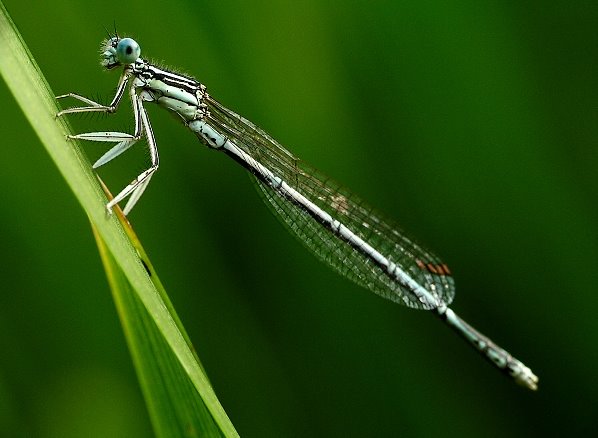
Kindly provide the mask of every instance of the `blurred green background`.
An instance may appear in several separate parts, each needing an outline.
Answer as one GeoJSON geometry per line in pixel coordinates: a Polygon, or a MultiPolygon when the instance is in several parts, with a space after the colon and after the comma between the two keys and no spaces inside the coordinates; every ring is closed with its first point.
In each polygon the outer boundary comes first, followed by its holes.
{"type": "MultiPolygon", "coordinates": [[[[430,314],[397,306],[355,286],[322,265],[288,234],[261,202],[244,171],[224,155],[208,150],[161,109],[149,108],[161,155],[161,169],[130,217],[182,319],[226,411],[242,436],[575,436],[595,430],[597,414],[598,270],[598,151],[598,18],[596,1],[558,2],[397,1],[359,2],[169,2],[147,1],[31,2],[8,0],[4,3],[56,94],[74,91],[109,102],[119,74],[100,71],[97,48],[107,26],[137,39],[145,56],[197,77],[218,100],[261,126],[300,157],[330,175],[397,220],[447,261],[458,283],[454,310],[531,367],[541,378],[537,394],[518,387],[488,365],[430,314]]],[[[1,121],[0,219],[2,288],[0,309],[0,436],[148,436],[151,428],[87,220],[6,87],[0,81],[1,121]]],[[[148,155],[142,145],[99,171],[115,192],[146,166],[148,155]]],[[[111,118],[70,117],[76,131],[133,129],[127,106],[111,118]]],[[[88,143],[84,147],[92,162],[107,149],[107,145],[88,143]]]]}

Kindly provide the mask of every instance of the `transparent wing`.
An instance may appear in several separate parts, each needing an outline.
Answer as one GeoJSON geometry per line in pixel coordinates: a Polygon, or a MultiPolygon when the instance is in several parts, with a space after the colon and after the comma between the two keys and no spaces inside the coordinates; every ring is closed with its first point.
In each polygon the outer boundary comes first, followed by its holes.
{"type": "MultiPolygon", "coordinates": [[[[394,223],[384,217],[356,196],[333,181],[316,171],[294,156],[257,126],[208,97],[207,101],[211,123],[215,129],[225,135],[241,149],[323,210],[339,221],[392,262],[396,264],[422,286],[439,297],[446,304],[451,304],[455,293],[454,283],[448,268],[440,259],[406,236],[394,223]]],[[[429,309],[412,291],[398,283],[395,278],[369,258],[324,226],[300,206],[292,202],[283,194],[264,181],[262,175],[254,174],[258,188],[274,213],[292,233],[322,261],[347,278],[385,298],[413,308],[429,309]]]]}

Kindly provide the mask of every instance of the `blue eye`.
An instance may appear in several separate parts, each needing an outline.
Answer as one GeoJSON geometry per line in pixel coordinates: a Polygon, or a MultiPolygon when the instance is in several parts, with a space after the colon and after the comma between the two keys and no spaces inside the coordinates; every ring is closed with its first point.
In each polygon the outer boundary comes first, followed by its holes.
{"type": "Polygon", "coordinates": [[[130,64],[135,62],[139,58],[140,54],[140,47],[136,41],[130,38],[122,38],[118,43],[116,49],[116,55],[119,62],[123,64],[130,64]]]}

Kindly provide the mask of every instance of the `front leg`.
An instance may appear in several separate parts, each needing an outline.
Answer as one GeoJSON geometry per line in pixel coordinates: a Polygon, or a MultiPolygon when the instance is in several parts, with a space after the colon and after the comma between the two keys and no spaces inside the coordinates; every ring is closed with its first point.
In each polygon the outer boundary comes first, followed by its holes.
{"type": "Polygon", "coordinates": [[[103,105],[92,100],[75,93],[69,93],[55,97],[58,99],[71,97],[87,104],[87,106],[68,108],[61,111],[56,114],[57,117],[72,113],[98,112],[113,113],[116,111],[124,93],[127,84],[130,78],[130,74],[125,71],[120,77],[115,96],[109,105],[103,105]]]}

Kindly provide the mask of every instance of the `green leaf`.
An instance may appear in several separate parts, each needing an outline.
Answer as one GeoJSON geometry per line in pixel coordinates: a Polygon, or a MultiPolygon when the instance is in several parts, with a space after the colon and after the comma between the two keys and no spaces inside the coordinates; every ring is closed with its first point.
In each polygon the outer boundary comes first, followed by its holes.
{"type": "Polygon", "coordinates": [[[117,215],[107,215],[104,207],[106,198],[89,163],[79,150],[77,143],[65,138],[71,131],[66,120],[54,118],[58,110],[54,95],[10,18],[4,6],[0,2],[0,73],[37,134],[91,221],[114,295],[156,432],[163,436],[184,435],[188,436],[209,435],[237,436],[236,431],[219,402],[160,283],[152,269],[138,241],[131,242],[128,233],[132,233],[124,219],[122,225],[117,215]]]}
{"type": "MultiPolygon", "coordinates": [[[[165,437],[182,436],[213,436],[218,437],[222,436],[218,427],[191,382],[155,324],[94,226],[92,227],[116,305],[150,414],[156,435],[165,437]]],[[[153,280],[157,285],[161,293],[165,294],[154,270],[148,262],[144,262],[153,280]]],[[[166,300],[168,306],[170,301],[166,300]]]]}

